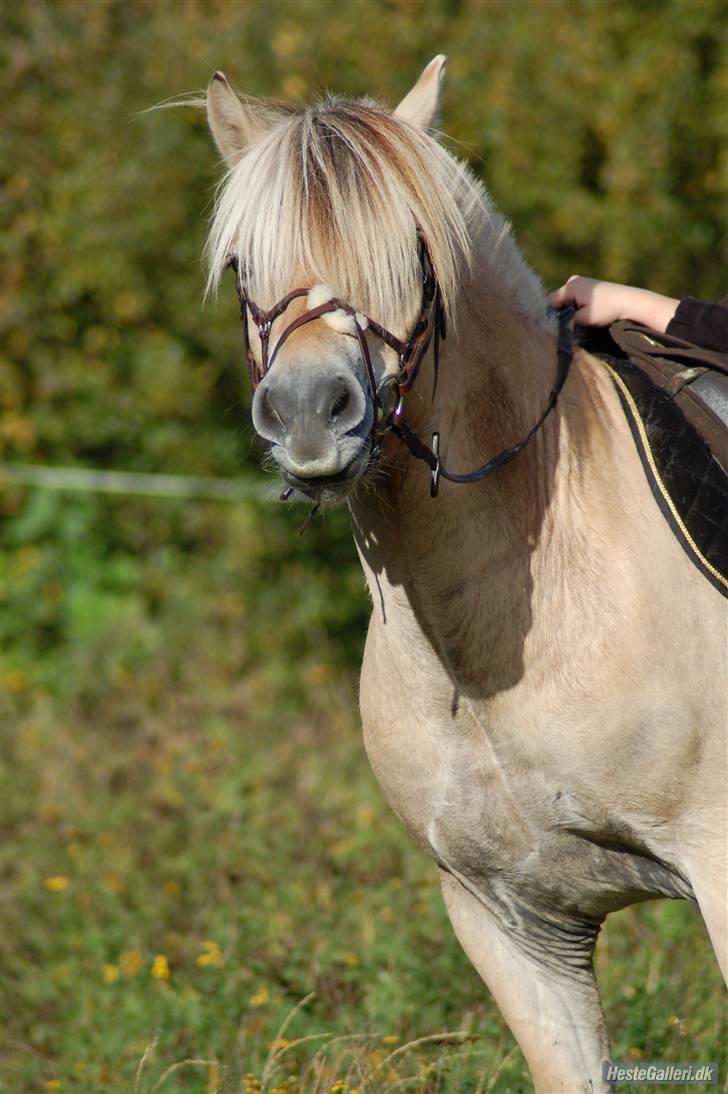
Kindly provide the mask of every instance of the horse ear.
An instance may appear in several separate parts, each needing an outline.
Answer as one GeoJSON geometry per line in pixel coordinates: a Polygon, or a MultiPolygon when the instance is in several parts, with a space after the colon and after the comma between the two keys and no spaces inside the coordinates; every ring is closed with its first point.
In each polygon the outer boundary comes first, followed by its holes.
{"type": "Polygon", "coordinates": [[[216,145],[229,167],[236,164],[249,144],[262,134],[265,128],[263,121],[253,106],[242,101],[227,80],[223,72],[217,70],[210,80],[207,89],[207,117],[209,126],[216,145]]]}
{"type": "Polygon", "coordinates": [[[425,68],[417,82],[394,111],[395,115],[417,127],[427,129],[434,127],[438,121],[442,84],[444,77],[447,59],[444,55],[437,55],[425,68]]]}

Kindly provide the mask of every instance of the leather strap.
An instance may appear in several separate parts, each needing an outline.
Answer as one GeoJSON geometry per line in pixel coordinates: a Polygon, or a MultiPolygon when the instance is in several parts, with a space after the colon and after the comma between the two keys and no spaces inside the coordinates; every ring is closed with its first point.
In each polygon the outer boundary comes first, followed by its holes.
{"type": "Polygon", "coordinates": [[[548,398],[546,406],[540,417],[523,438],[515,444],[503,450],[480,467],[468,473],[457,473],[449,470],[442,464],[439,454],[439,432],[432,433],[432,448],[424,444],[395,410],[391,429],[406,445],[414,457],[427,463],[431,471],[431,497],[437,496],[440,478],[460,484],[480,482],[514,459],[523,451],[540,429],[555,406],[568,376],[573,355],[573,324],[574,306],[568,305],[558,310],[559,329],[557,378],[548,398]]]}
{"type": "Polygon", "coordinates": [[[724,409],[728,396],[728,354],[697,346],[672,334],[658,332],[631,321],[618,321],[609,328],[609,334],[617,345],[649,378],[653,384],[667,392],[674,400],[686,418],[704,440],[721,467],[728,473],[728,432],[724,409]]]}

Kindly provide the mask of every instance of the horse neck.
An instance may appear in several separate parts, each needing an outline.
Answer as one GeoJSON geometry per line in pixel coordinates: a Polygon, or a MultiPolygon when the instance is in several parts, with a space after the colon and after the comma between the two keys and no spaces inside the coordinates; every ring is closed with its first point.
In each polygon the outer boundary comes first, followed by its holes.
{"type": "MultiPolygon", "coordinates": [[[[461,687],[495,692],[512,683],[522,661],[524,636],[531,629],[539,591],[535,589],[531,555],[553,535],[553,501],[560,475],[568,468],[570,443],[560,404],[523,453],[482,483],[463,485],[442,481],[438,499],[429,498],[429,469],[389,442],[390,474],[356,497],[352,505],[357,541],[377,614],[391,624],[399,620],[411,636],[413,624],[461,687]]],[[[406,408],[406,417],[427,442],[433,429],[440,430],[444,465],[455,471],[469,471],[525,435],[543,411],[556,376],[556,337],[520,311],[517,300],[497,283],[484,263],[465,287],[459,306],[457,335],[447,340],[435,400],[430,400],[431,377],[421,375],[406,408]]]]}

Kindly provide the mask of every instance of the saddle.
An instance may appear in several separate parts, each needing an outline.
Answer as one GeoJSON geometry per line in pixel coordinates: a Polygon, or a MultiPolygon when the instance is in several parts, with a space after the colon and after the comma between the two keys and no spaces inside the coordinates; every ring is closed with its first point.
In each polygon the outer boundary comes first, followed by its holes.
{"type": "Polygon", "coordinates": [[[657,332],[629,321],[620,321],[606,330],[590,327],[585,334],[584,348],[602,360],[611,373],[647,478],[656,501],[684,550],[702,573],[724,596],[728,597],[728,354],[705,350],[673,336],[657,332]]]}

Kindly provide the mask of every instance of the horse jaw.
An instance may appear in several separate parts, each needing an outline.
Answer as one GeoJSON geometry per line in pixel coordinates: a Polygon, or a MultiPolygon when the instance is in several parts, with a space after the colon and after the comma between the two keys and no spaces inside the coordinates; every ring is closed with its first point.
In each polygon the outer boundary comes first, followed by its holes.
{"type": "Polygon", "coordinates": [[[415,127],[423,129],[433,128],[439,119],[442,86],[444,78],[447,60],[446,55],[436,55],[424,69],[417,82],[395,109],[394,114],[415,127]]]}

